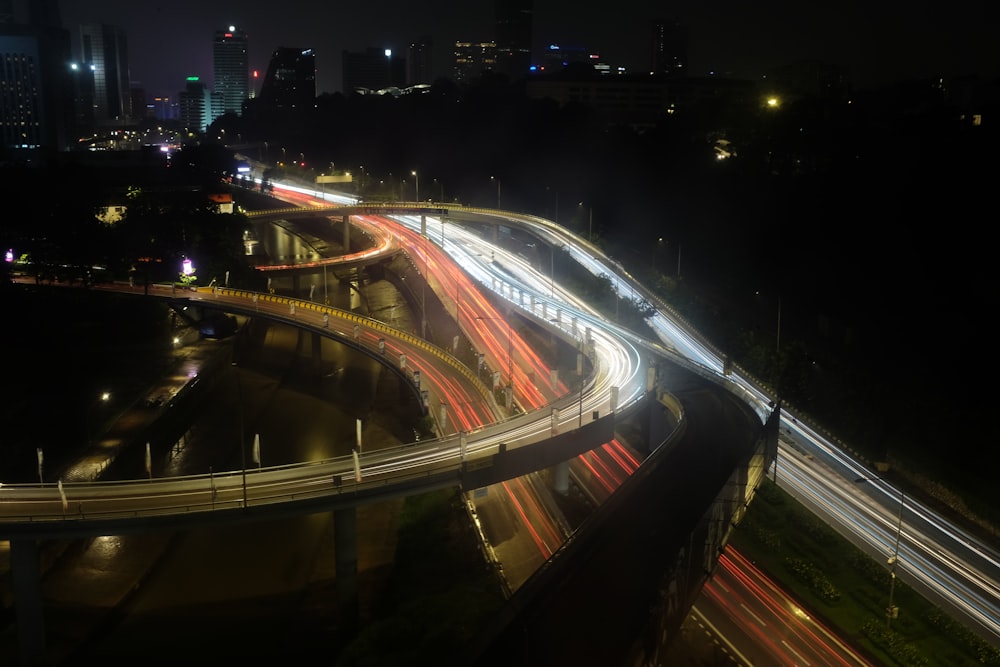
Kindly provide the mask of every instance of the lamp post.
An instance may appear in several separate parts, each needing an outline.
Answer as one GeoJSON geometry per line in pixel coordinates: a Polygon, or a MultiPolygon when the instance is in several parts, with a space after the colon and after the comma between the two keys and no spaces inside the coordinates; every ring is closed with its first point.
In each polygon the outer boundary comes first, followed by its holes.
{"type": "MultiPolygon", "coordinates": [[[[889,601],[886,611],[886,626],[887,630],[891,630],[891,623],[893,619],[898,616],[898,609],[894,603],[894,590],[897,577],[896,571],[899,560],[899,550],[902,522],[902,516],[905,503],[905,492],[901,488],[900,493],[900,499],[893,552],[886,562],[889,566],[890,576],[889,601]]],[[[859,484],[871,481],[880,481],[884,479],[880,477],[872,477],[868,478],[858,478],[854,481],[859,484]]]]}
{"type": "Polygon", "coordinates": [[[111,396],[110,392],[104,391],[99,396],[97,400],[86,409],[85,414],[85,440],[87,445],[91,445],[91,412],[95,410],[100,406],[106,404],[110,400],[111,396]]]}
{"type": "Polygon", "coordinates": [[[492,175],[490,178],[491,181],[496,181],[497,189],[497,209],[501,209],[501,188],[500,179],[492,175]]]}
{"type": "Polygon", "coordinates": [[[554,193],[554,201],[555,201],[553,221],[558,224],[559,192],[553,188],[546,186],[546,191],[550,191],[554,193]]]}
{"type": "MultiPolygon", "coordinates": [[[[587,238],[588,242],[592,242],[592,232],[593,214],[593,210],[592,205],[588,205],[588,236],[587,238]]],[[[584,206],[583,202],[579,202],[578,206],[584,206]]]]}
{"type": "Polygon", "coordinates": [[[419,176],[417,170],[411,170],[411,174],[415,177],[415,201],[420,202],[419,191],[419,176]]]}
{"type": "Polygon", "coordinates": [[[239,403],[239,417],[240,421],[239,442],[242,470],[242,485],[243,507],[246,511],[247,503],[246,464],[245,448],[244,427],[244,416],[242,394],[242,389],[240,369],[236,361],[232,361],[232,366],[236,374],[237,390],[237,399],[239,403]]]}
{"type": "Polygon", "coordinates": [[[512,328],[508,317],[500,318],[484,316],[476,316],[475,320],[485,320],[504,321],[507,327],[508,339],[508,375],[511,400],[513,402],[514,386],[513,366],[512,357],[512,328]]]}
{"type": "Polygon", "coordinates": [[[781,298],[779,294],[777,304],[777,318],[776,341],[776,352],[780,353],[780,337],[781,315],[781,298]]]}

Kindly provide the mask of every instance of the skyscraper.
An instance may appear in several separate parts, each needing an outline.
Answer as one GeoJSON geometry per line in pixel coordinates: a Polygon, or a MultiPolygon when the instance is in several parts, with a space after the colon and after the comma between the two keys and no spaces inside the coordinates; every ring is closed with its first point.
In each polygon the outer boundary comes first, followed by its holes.
{"type": "Polygon", "coordinates": [[[315,71],[315,55],[312,49],[279,47],[272,54],[261,90],[260,97],[261,104],[274,109],[297,110],[301,111],[315,106],[316,96],[315,71]]]}
{"type": "Polygon", "coordinates": [[[376,47],[369,47],[363,52],[350,52],[344,49],[342,56],[343,91],[348,94],[359,92],[367,92],[393,88],[403,88],[406,84],[406,59],[393,54],[392,49],[380,49],[376,47]]]}
{"type": "Polygon", "coordinates": [[[191,76],[187,78],[185,89],[179,95],[179,118],[183,126],[190,131],[199,132],[204,132],[211,122],[211,102],[212,96],[208,87],[196,76],[191,76]]]}
{"type": "Polygon", "coordinates": [[[406,63],[407,63],[406,85],[411,86],[419,84],[428,84],[433,82],[432,65],[432,39],[427,35],[409,45],[406,63]]]}
{"type": "Polygon", "coordinates": [[[57,2],[52,0],[0,0],[0,128],[0,151],[17,153],[30,160],[28,153],[63,150],[67,146],[72,118],[72,81],[68,67],[70,59],[70,35],[60,25],[57,2]]]}
{"type": "Polygon", "coordinates": [[[679,74],[686,74],[688,52],[688,30],[676,20],[668,20],[658,19],[651,22],[651,73],[656,75],[679,74]]]}
{"type": "Polygon", "coordinates": [[[454,46],[453,78],[456,83],[467,83],[481,76],[485,73],[494,71],[496,65],[497,49],[495,42],[473,42],[457,41],[454,46]]]}
{"type": "Polygon", "coordinates": [[[215,31],[213,43],[214,73],[213,98],[213,118],[228,113],[242,114],[245,101],[250,98],[250,89],[248,43],[246,32],[230,25],[227,29],[215,31]]]}
{"type": "Polygon", "coordinates": [[[80,43],[84,72],[89,71],[93,82],[93,99],[91,100],[93,112],[93,122],[98,126],[118,126],[131,122],[132,118],[127,42],[126,34],[122,28],[113,25],[101,24],[85,24],[80,27],[80,43]]]}
{"type": "Polygon", "coordinates": [[[496,69],[514,81],[527,76],[531,65],[531,57],[533,18],[533,0],[496,0],[495,9],[495,40],[497,51],[496,69]]]}

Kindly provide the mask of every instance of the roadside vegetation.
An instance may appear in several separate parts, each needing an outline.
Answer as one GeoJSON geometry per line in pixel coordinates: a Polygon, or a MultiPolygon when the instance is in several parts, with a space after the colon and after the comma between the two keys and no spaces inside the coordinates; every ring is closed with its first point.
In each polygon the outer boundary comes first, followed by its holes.
{"type": "MultiPolygon", "coordinates": [[[[1000,651],[988,644],[905,584],[905,576],[897,579],[894,589],[894,604],[899,608],[898,617],[887,623],[886,612],[890,582],[887,566],[874,560],[839,535],[770,480],[764,480],[741,523],[734,530],[730,544],[778,581],[813,615],[822,618],[841,635],[884,664],[905,667],[1000,665],[1000,651]]],[[[901,561],[900,568],[904,571],[908,564],[901,561]]]]}

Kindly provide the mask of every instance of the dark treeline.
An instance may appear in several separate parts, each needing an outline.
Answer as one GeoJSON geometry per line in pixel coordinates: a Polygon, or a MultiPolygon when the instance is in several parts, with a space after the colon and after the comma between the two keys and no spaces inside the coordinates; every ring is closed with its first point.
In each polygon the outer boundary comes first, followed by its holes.
{"type": "MultiPolygon", "coordinates": [[[[592,234],[605,251],[675,304],[724,351],[862,451],[913,463],[947,480],[977,487],[981,507],[987,506],[993,455],[985,422],[992,397],[974,381],[989,351],[986,324],[997,299],[997,280],[987,260],[987,227],[990,220],[997,83],[983,84],[987,97],[963,98],[932,82],[911,82],[847,99],[789,95],[774,109],[753,94],[736,101],[719,98],[677,110],[643,126],[612,125],[590,107],[527,97],[523,87],[501,78],[485,78],[467,87],[440,80],[424,94],[393,96],[326,95],[309,110],[268,110],[252,99],[244,114],[220,117],[176,165],[220,167],[215,137],[237,138],[248,158],[286,165],[281,172],[307,180],[332,171],[352,171],[359,194],[372,198],[414,199],[431,199],[534,213],[555,220],[583,236],[592,234]]],[[[57,196],[30,205],[32,225],[68,225],[59,238],[89,239],[84,213],[96,203],[86,175],[63,165],[45,181],[57,196]]]]}

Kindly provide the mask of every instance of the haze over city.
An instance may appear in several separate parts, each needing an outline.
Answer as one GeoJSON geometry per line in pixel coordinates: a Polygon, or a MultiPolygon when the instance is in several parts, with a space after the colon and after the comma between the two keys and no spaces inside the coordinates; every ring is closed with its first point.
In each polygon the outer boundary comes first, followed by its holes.
{"type": "MultiPolygon", "coordinates": [[[[552,0],[538,0],[533,9],[533,40],[535,57],[547,44],[581,47],[601,55],[607,63],[638,73],[649,69],[649,20],[674,17],[690,31],[689,74],[695,76],[714,74],[757,80],[771,69],[807,58],[845,67],[855,87],[868,87],[903,79],[975,74],[987,77],[1000,73],[1000,52],[992,45],[996,25],[982,19],[975,6],[951,4],[928,8],[861,3],[795,3],[784,0],[766,3],[698,3],[691,0],[665,5],[648,0],[633,0],[608,6],[552,0]]],[[[438,0],[422,3],[356,3],[349,6],[294,0],[278,3],[249,0],[238,3],[201,3],[190,0],[137,4],[126,0],[62,1],[62,22],[77,40],[78,24],[93,22],[121,26],[128,35],[131,78],[153,95],[176,95],[190,74],[211,81],[213,32],[232,24],[248,32],[250,67],[264,75],[271,53],[278,47],[313,48],[316,53],[318,94],[341,92],[341,52],[360,52],[370,48],[390,48],[404,56],[407,45],[426,36],[432,38],[434,75],[449,76],[454,41],[489,41],[494,35],[493,3],[438,0]]]]}

